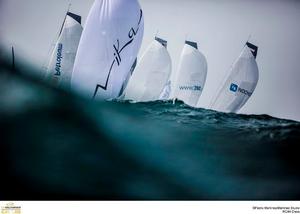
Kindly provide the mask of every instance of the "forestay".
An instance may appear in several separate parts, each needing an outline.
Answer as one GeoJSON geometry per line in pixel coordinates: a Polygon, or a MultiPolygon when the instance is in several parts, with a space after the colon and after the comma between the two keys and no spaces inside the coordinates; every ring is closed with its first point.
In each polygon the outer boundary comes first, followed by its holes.
{"type": "Polygon", "coordinates": [[[167,41],[166,41],[157,37],[150,45],[142,57],[138,66],[133,74],[125,91],[125,100],[132,100],[138,102],[143,102],[159,100],[162,93],[169,79],[171,72],[172,65],[170,56],[167,50],[167,41]]]}
{"type": "Polygon", "coordinates": [[[196,107],[199,99],[201,95],[206,81],[207,71],[207,62],[205,57],[198,49],[197,43],[189,41],[186,41],[181,56],[178,68],[176,81],[174,87],[174,98],[180,100],[193,107],[196,107]]]}
{"type": "Polygon", "coordinates": [[[80,42],[78,52],[76,57],[72,79],[72,88],[76,91],[89,97],[102,100],[113,99],[119,97],[125,87],[126,82],[131,73],[131,69],[134,64],[142,42],[144,27],[143,13],[137,0],[96,0],[93,5],[88,16],[86,24],[80,42]]]}
{"type": "Polygon", "coordinates": [[[247,42],[241,54],[231,69],[228,76],[225,80],[225,82],[218,93],[214,102],[212,108],[218,111],[235,113],[239,111],[246,103],[253,93],[256,87],[259,78],[259,74],[258,67],[256,62],[256,58],[258,50],[258,47],[252,44],[247,42]]]}
{"type": "Polygon", "coordinates": [[[46,80],[59,87],[69,88],[71,80],[75,58],[82,31],[81,21],[81,17],[75,14],[68,12],[66,15],[64,22],[60,31],[59,36],[54,48],[48,67],[47,66],[46,80]]]}

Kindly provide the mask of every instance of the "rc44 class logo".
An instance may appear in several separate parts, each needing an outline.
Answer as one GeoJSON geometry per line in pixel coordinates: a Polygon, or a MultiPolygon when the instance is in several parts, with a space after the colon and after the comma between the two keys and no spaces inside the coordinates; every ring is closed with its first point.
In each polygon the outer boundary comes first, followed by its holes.
{"type": "Polygon", "coordinates": [[[13,203],[10,203],[6,204],[7,205],[1,207],[1,214],[21,214],[21,207],[19,206],[17,206],[13,203]]]}
{"type": "Polygon", "coordinates": [[[235,92],[237,92],[239,87],[239,86],[233,83],[232,83],[230,87],[230,91],[235,92]]]}

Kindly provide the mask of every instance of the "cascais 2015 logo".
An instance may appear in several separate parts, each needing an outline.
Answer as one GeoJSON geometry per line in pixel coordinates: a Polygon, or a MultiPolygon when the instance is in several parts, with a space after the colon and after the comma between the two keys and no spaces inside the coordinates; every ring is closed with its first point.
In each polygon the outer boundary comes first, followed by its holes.
{"type": "Polygon", "coordinates": [[[17,206],[13,203],[10,203],[6,204],[7,205],[1,207],[1,214],[21,214],[21,207],[19,206],[17,206]]]}

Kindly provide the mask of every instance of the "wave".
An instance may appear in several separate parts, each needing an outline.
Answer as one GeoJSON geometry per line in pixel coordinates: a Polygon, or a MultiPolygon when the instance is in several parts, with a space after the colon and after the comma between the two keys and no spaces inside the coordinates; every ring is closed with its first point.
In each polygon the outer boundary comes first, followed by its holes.
{"type": "Polygon", "coordinates": [[[31,200],[114,200],[143,199],[152,200],[276,200],[299,200],[300,194],[299,178],[300,180],[299,159],[300,126],[298,122],[274,118],[267,115],[249,115],[227,114],[204,109],[192,108],[181,102],[157,102],[141,103],[119,102],[99,102],[88,100],[50,86],[33,78],[8,71],[2,67],[0,73],[0,127],[1,131],[0,154],[2,181],[6,186],[1,189],[0,200],[31,200]]]}
{"type": "Polygon", "coordinates": [[[254,133],[264,132],[265,133],[270,132],[270,136],[274,136],[275,132],[279,132],[281,137],[288,136],[294,132],[298,132],[300,128],[300,123],[295,121],[277,118],[267,115],[248,115],[229,113],[216,112],[216,111],[200,108],[193,108],[180,101],[172,102],[174,101],[158,101],[143,103],[133,103],[129,101],[121,101],[121,103],[134,105],[137,108],[143,111],[141,114],[145,114],[152,118],[163,121],[169,121],[171,125],[177,124],[178,127],[181,124],[190,125],[191,127],[200,129],[206,127],[222,129],[235,129],[238,131],[244,130],[245,131],[254,131],[254,133]]]}

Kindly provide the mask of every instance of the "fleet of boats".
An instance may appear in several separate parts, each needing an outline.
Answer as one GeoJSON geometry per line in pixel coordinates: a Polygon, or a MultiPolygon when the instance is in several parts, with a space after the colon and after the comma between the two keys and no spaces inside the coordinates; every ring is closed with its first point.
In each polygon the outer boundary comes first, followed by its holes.
{"type": "MultiPolygon", "coordinates": [[[[144,102],[160,100],[180,100],[192,107],[196,107],[205,86],[208,67],[206,58],[199,48],[196,41],[185,41],[176,72],[175,81],[171,83],[172,62],[168,49],[168,42],[164,39],[156,36],[140,59],[137,58],[143,39],[144,29],[144,14],[137,0],[130,0],[126,1],[120,0],[95,0],[83,29],[81,25],[81,17],[71,12],[67,13],[54,49],[47,71],[46,78],[57,86],[68,87],[77,92],[94,99],[106,100],[119,99],[137,102],[144,102]]],[[[211,108],[218,111],[227,112],[237,112],[244,106],[255,90],[259,77],[259,73],[256,58],[259,47],[247,42],[238,58],[229,71],[222,85],[211,103],[211,108]]]]}

